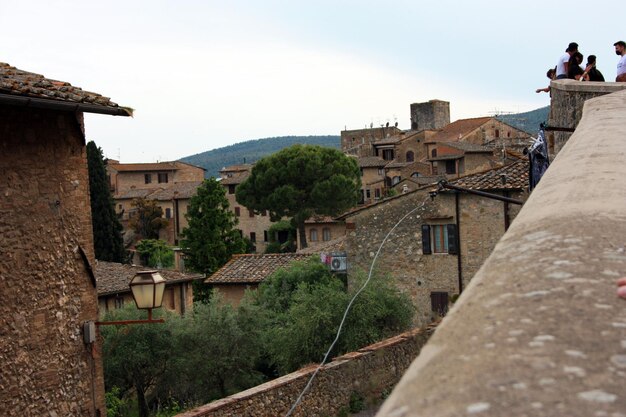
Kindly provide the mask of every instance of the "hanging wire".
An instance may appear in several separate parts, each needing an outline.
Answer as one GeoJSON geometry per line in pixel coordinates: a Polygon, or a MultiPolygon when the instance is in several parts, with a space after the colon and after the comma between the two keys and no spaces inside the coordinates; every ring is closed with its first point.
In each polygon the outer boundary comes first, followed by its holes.
{"type": "Polygon", "coordinates": [[[367,279],[351,299],[346,308],[336,334],[335,338],[328,349],[323,359],[309,379],[307,383],[285,416],[285,417],[289,417],[300,403],[304,395],[309,389],[313,381],[324,364],[338,340],[350,309],[352,305],[361,292],[367,287],[371,279],[376,261],[384,245],[389,237],[398,226],[410,215],[424,206],[429,197],[428,195],[422,202],[422,203],[408,212],[391,228],[381,243],[372,261],[369,271],[367,279]]]}

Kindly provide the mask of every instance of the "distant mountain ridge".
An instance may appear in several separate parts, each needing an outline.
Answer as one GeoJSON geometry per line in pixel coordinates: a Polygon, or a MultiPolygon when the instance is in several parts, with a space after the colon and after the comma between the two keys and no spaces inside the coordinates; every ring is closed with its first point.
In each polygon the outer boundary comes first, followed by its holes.
{"type": "Polygon", "coordinates": [[[219,177],[219,170],[227,166],[246,163],[252,164],[263,157],[295,144],[309,144],[340,149],[340,136],[336,135],[326,135],[324,136],[291,136],[275,137],[251,140],[208,151],[182,158],[179,160],[207,169],[205,175],[207,178],[212,176],[219,177]]]}
{"type": "MultiPolygon", "coordinates": [[[[205,177],[219,177],[219,170],[227,166],[247,163],[251,164],[268,155],[295,144],[309,144],[340,149],[340,135],[323,135],[321,136],[290,136],[274,137],[251,140],[185,157],[180,160],[206,169],[205,177]]],[[[540,123],[548,121],[549,106],[527,112],[496,116],[496,118],[512,126],[536,136],[540,123]]]]}

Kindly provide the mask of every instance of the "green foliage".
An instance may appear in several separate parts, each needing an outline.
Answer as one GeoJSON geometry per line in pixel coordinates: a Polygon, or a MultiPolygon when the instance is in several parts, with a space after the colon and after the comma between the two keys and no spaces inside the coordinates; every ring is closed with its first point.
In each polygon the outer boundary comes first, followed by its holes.
{"type": "Polygon", "coordinates": [[[127,262],[128,254],[124,247],[122,235],[123,228],[115,212],[114,205],[106,172],[102,150],[91,140],[86,146],[89,177],[90,196],[95,257],[99,260],[123,263],[127,262]]]}
{"type": "MultiPolygon", "coordinates": [[[[213,178],[209,178],[199,187],[195,196],[191,199],[186,216],[189,225],[183,230],[183,238],[181,245],[185,255],[185,265],[191,270],[209,275],[213,273],[228,261],[234,254],[246,252],[246,243],[236,228],[237,219],[229,209],[229,205],[224,188],[213,178]]],[[[203,284],[199,283],[194,285],[194,297],[196,301],[207,301],[211,291],[203,284]]]]}
{"type": "Polygon", "coordinates": [[[139,198],[132,201],[131,205],[134,209],[130,217],[129,223],[137,235],[144,239],[159,239],[159,231],[168,224],[167,220],[162,218],[163,212],[155,200],[148,200],[143,198],[139,198]]]}
{"type": "Polygon", "coordinates": [[[164,241],[156,239],[143,239],[136,244],[136,250],[142,261],[143,265],[153,268],[171,268],[174,264],[174,252],[164,241]]]}
{"type": "Polygon", "coordinates": [[[121,392],[120,388],[113,386],[110,390],[105,393],[105,401],[107,412],[107,417],[123,417],[127,407],[127,402],[122,399],[121,392]]]}
{"type": "Polygon", "coordinates": [[[350,396],[349,405],[349,411],[352,413],[357,413],[365,409],[365,400],[364,396],[360,393],[355,391],[353,391],[350,396]]]}
{"type": "Polygon", "coordinates": [[[321,215],[336,215],[356,205],[360,195],[360,172],[356,159],[348,157],[338,150],[308,145],[293,145],[257,162],[253,168],[249,177],[236,188],[236,200],[244,206],[257,211],[269,210],[271,220],[276,221],[285,217],[293,219],[300,233],[300,244],[302,248],[307,247],[304,229],[304,221],[314,214],[321,215]]]}
{"type": "Polygon", "coordinates": [[[219,177],[219,170],[226,166],[244,163],[253,163],[260,159],[297,143],[302,144],[318,145],[338,149],[340,148],[340,137],[335,135],[330,136],[290,136],[266,138],[246,141],[183,158],[180,160],[206,169],[206,177],[219,177]]]}
{"type": "Polygon", "coordinates": [[[297,248],[295,243],[296,237],[296,229],[290,220],[281,220],[271,225],[268,231],[269,237],[269,243],[266,248],[265,253],[286,253],[295,252],[297,248]],[[286,234],[286,241],[282,243],[278,240],[278,236],[286,234]]]}

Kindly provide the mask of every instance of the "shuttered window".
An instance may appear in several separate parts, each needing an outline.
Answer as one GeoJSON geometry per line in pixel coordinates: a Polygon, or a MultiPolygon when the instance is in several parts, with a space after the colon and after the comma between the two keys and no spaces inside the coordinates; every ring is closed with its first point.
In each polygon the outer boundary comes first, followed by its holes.
{"type": "Polygon", "coordinates": [[[444,225],[422,225],[422,250],[423,254],[441,253],[458,254],[458,246],[457,229],[455,224],[446,224],[444,225]]]}
{"type": "Polygon", "coordinates": [[[431,311],[443,317],[447,313],[448,309],[448,292],[431,292],[431,311]]]}

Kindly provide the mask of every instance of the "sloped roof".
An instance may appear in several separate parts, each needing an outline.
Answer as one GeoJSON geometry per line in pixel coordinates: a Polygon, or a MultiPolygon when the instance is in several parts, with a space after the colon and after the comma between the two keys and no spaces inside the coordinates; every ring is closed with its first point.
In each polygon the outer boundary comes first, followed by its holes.
{"type": "Polygon", "coordinates": [[[240,164],[238,165],[232,165],[227,167],[223,167],[219,172],[232,172],[245,171],[249,171],[251,170],[253,165],[251,164],[240,164]]]}
{"type": "Polygon", "coordinates": [[[143,189],[130,189],[115,195],[113,197],[118,200],[123,199],[127,199],[146,198],[156,190],[152,189],[147,189],[141,188],[143,189]]]}
{"type": "Polygon", "coordinates": [[[339,222],[334,219],[334,218],[330,216],[315,215],[305,220],[305,224],[309,224],[328,223],[335,223],[339,222]]]}
{"type": "Polygon", "coordinates": [[[396,144],[400,142],[402,138],[397,136],[393,136],[386,138],[382,139],[372,142],[373,147],[374,146],[391,145],[396,144]]]}
{"type": "Polygon", "coordinates": [[[347,236],[343,235],[339,237],[326,242],[322,242],[312,247],[310,247],[300,250],[298,250],[297,254],[315,255],[324,252],[324,253],[337,252],[345,252],[345,245],[346,237],[347,236]]]}
{"type": "Polygon", "coordinates": [[[519,160],[510,164],[462,177],[450,182],[451,184],[469,189],[482,190],[522,190],[528,187],[528,174],[529,164],[527,159],[519,160]]]}
{"type": "Polygon", "coordinates": [[[431,161],[436,161],[453,160],[460,159],[464,157],[464,155],[462,154],[450,154],[446,155],[443,155],[435,157],[432,157],[427,160],[431,161]]]}
{"type": "Polygon", "coordinates": [[[236,185],[240,184],[246,180],[250,175],[250,174],[249,170],[248,172],[242,172],[239,174],[235,175],[231,177],[222,178],[220,182],[223,185],[236,185]]]}
{"type": "Polygon", "coordinates": [[[384,167],[388,169],[399,168],[403,168],[405,167],[414,164],[411,162],[401,162],[394,160],[385,165],[387,166],[384,167]]]}
{"type": "Polygon", "coordinates": [[[440,144],[446,146],[456,149],[464,151],[466,153],[493,153],[493,148],[477,144],[475,144],[468,142],[464,142],[461,141],[457,142],[445,142],[440,144]]]}
{"type": "Polygon", "coordinates": [[[281,268],[287,267],[291,262],[298,261],[304,261],[312,256],[307,254],[285,253],[283,254],[243,254],[233,255],[230,261],[212,275],[207,278],[204,282],[210,284],[232,284],[259,283],[281,268]]]}
{"type": "MultiPolygon", "coordinates": [[[[129,265],[111,262],[97,261],[94,270],[97,283],[97,290],[98,296],[130,292],[129,283],[135,274],[140,271],[151,270],[151,268],[143,266],[129,265]]],[[[204,277],[202,274],[188,274],[170,270],[158,270],[158,272],[166,281],[166,286],[168,285],[200,279],[204,277]]]]}
{"type": "Polygon", "coordinates": [[[151,199],[162,201],[177,199],[183,199],[192,197],[196,194],[198,187],[200,187],[203,181],[190,181],[188,182],[179,182],[169,185],[154,192],[148,197],[151,199]]]}
{"type": "Polygon", "coordinates": [[[494,118],[490,117],[483,117],[479,118],[461,119],[447,125],[439,131],[429,138],[427,142],[457,142],[461,136],[462,137],[477,129],[494,118]]]}
{"type": "Polygon", "coordinates": [[[66,82],[46,78],[42,75],[21,70],[0,61],[0,102],[18,106],[26,106],[42,108],[49,108],[64,111],[78,111],[126,116],[132,116],[132,109],[119,106],[108,98],[96,93],[83,90],[66,82]]]}
{"type": "Polygon", "coordinates": [[[112,163],[108,164],[109,167],[119,172],[130,172],[153,171],[170,171],[179,169],[174,162],[161,162],[157,163],[112,163]]]}
{"type": "Polygon", "coordinates": [[[360,168],[365,168],[384,167],[388,162],[379,157],[373,156],[371,157],[362,157],[358,159],[358,163],[360,168]]]}

